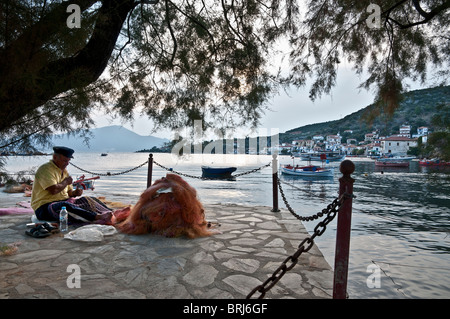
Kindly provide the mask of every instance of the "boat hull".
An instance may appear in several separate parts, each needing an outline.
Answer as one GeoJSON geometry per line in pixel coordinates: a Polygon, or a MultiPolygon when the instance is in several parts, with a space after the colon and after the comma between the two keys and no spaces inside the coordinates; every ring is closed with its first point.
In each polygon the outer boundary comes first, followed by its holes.
{"type": "Polygon", "coordinates": [[[400,156],[396,156],[394,157],[381,157],[377,159],[375,159],[379,162],[405,162],[413,160],[415,157],[400,156]]]}
{"type": "Polygon", "coordinates": [[[217,179],[228,179],[233,177],[231,174],[238,168],[234,167],[214,167],[202,166],[202,177],[206,178],[217,179]]]}
{"type": "Polygon", "coordinates": [[[450,162],[433,161],[419,161],[419,165],[422,166],[450,166],[450,162]]]}
{"type": "Polygon", "coordinates": [[[399,162],[380,161],[379,161],[377,161],[379,160],[375,161],[375,166],[380,167],[409,167],[409,161],[399,162]]]}

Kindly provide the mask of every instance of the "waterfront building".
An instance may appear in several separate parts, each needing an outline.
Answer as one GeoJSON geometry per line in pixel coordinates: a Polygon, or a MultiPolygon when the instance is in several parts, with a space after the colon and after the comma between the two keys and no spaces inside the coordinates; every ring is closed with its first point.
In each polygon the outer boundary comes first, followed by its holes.
{"type": "Polygon", "coordinates": [[[380,141],[381,145],[381,150],[383,154],[404,155],[406,155],[410,147],[417,147],[417,139],[413,139],[406,137],[396,135],[398,136],[391,136],[385,139],[380,141]]]}

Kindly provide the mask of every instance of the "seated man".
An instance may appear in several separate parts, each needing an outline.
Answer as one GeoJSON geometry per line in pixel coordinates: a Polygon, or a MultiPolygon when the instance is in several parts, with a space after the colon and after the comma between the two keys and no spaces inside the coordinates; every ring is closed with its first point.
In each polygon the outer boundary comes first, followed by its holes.
{"type": "Polygon", "coordinates": [[[112,211],[97,199],[84,197],[77,199],[74,198],[80,196],[84,193],[82,189],[73,189],[73,180],[70,176],[66,168],[75,150],[65,147],[53,147],[54,152],[52,160],[40,166],[36,172],[32,190],[31,201],[31,206],[35,212],[37,218],[41,220],[54,221],[59,219],[59,212],[64,205],[69,213],[69,223],[77,220],[83,222],[97,222],[106,224],[111,222],[112,215],[112,211]]]}

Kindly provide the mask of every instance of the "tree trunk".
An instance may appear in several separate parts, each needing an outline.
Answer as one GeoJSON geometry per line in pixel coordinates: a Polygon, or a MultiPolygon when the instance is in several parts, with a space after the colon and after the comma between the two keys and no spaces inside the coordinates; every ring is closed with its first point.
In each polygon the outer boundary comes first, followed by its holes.
{"type": "MultiPolygon", "coordinates": [[[[21,36],[1,52],[0,69],[0,132],[7,130],[11,124],[42,105],[55,96],[74,88],[87,86],[97,80],[106,67],[113,50],[123,24],[128,15],[135,5],[133,0],[103,0],[92,35],[84,48],[73,56],[52,61],[52,57],[47,57],[42,54],[42,50],[36,49],[36,44],[46,43],[46,38],[52,31],[49,25],[41,25],[46,18],[35,24],[25,38],[21,36]],[[25,45],[25,41],[30,35],[34,36],[32,45],[25,45]]],[[[59,10],[52,10],[52,14],[59,13],[58,19],[52,17],[52,21],[58,21],[60,29],[62,23],[66,24],[66,20],[69,14],[59,8],[59,10]]],[[[80,3],[89,7],[95,1],[81,0],[80,3]]],[[[69,3],[64,3],[60,5],[66,7],[69,3]]]]}

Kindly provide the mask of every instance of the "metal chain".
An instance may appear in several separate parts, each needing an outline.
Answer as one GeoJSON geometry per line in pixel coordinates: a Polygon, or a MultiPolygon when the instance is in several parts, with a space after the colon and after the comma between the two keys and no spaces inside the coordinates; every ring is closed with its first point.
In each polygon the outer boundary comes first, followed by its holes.
{"type": "Polygon", "coordinates": [[[279,189],[283,200],[289,212],[296,218],[301,221],[306,221],[306,222],[318,219],[327,213],[327,209],[323,209],[322,211],[317,213],[313,215],[304,217],[305,216],[300,216],[296,213],[295,212],[290,205],[287,200],[284,192],[282,188],[280,178],[277,179],[279,189]]]}
{"type": "Polygon", "coordinates": [[[267,164],[261,167],[254,169],[241,173],[233,175],[231,176],[236,177],[237,177],[253,173],[261,170],[265,168],[270,166],[272,164],[270,163],[267,164]]]}
{"type": "Polygon", "coordinates": [[[153,161],[153,163],[165,170],[166,170],[181,176],[192,178],[203,180],[209,179],[208,178],[191,175],[176,171],[171,168],[169,168],[155,161],[153,161]]]}
{"type": "Polygon", "coordinates": [[[314,238],[317,236],[321,236],[325,231],[328,224],[334,219],[338,212],[343,202],[346,197],[345,194],[337,198],[322,211],[326,211],[327,216],[325,217],[323,221],[319,222],[314,229],[313,235],[304,239],[299,245],[297,251],[292,255],[286,258],[282,263],[266,281],[262,284],[256,287],[247,295],[247,299],[249,299],[257,292],[261,293],[258,299],[262,299],[269,290],[283,277],[285,273],[293,268],[297,263],[300,256],[303,252],[307,252],[313,247],[314,243],[314,238]],[[305,247],[306,243],[308,245],[305,247]]]}
{"type": "MultiPolygon", "coordinates": [[[[111,172],[104,173],[100,173],[94,172],[80,168],[80,167],[70,162],[68,163],[70,164],[81,171],[89,174],[103,176],[113,176],[122,175],[128,173],[137,169],[147,164],[148,164],[148,160],[143,163],[135,167],[122,172],[116,173],[109,173],[111,172]]],[[[162,168],[166,170],[182,176],[199,179],[204,180],[206,180],[211,179],[210,178],[191,175],[176,171],[170,168],[164,166],[155,161],[153,161],[153,163],[162,168]]],[[[254,169],[241,173],[234,175],[232,175],[232,177],[236,177],[245,175],[256,172],[271,165],[271,163],[270,163],[261,167],[254,169]]]]}
{"type": "MultiPolygon", "coordinates": [[[[212,179],[207,177],[197,176],[191,175],[179,172],[172,169],[164,166],[155,161],[153,161],[153,163],[162,168],[166,170],[182,176],[199,179],[202,180],[207,180],[212,179]]],[[[254,169],[241,173],[233,175],[230,176],[232,177],[237,177],[245,175],[256,172],[271,165],[271,163],[269,163],[261,167],[254,169]]]]}
{"type": "Polygon", "coordinates": [[[147,161],[135,167],[122,172],[114,173],[106,172],[108,173],[98,173],[89,171],[81,168],[74,164],[70,162],[68,163],[70,164],[81,171],[82,171],[89,174],[103,176],[113,176],[122,175],[128,173],[137,169],[145,165],[146,164],[148,164],[148,159],[147,161]]]}

